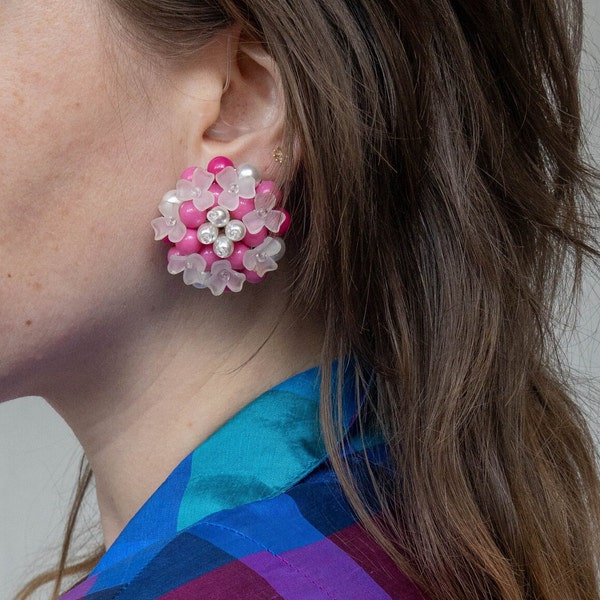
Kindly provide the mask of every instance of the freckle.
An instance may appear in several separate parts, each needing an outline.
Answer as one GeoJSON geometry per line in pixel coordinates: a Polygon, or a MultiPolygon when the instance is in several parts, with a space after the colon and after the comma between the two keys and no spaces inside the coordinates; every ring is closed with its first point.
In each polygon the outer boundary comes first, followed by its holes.
{"type": "Polygon", "coordinates": [[[32,320],[27,320],[25,324],[28,326],[31,326],[32,324],[32,320]]]}
{"type": "Polygon", "coordinates": [[[35,290],[41,290],[43,286],[42,285],[40,282],[34,282],[33,286],[35,290]]]}
{"type": "Polygon", "coordinates": [[[8,273],[7,276],[8,278],[12,278],[12,274],[10,273],[8,273]]]}

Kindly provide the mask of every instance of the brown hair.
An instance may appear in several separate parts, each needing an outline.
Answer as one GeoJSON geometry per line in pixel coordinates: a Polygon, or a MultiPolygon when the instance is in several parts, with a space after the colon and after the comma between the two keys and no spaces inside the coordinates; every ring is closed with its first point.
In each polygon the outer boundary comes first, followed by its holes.
{"type": "MultiPolygon", "coordinates": [[[[360,489],[335,451],[331,453],[345,489],[366,528],[430,598],[442,600],[492,599],[599,600],[600,486],[593,443],[581,411],[570,396],[554,338],[553,317],[561,299],[567,304],[578,284],[584,255],[597,256],[588,221],[594,176],[581,159],[581,128],[577,78],[583,8],[577,0],[490,1],[472,0],[114,0],[125,28],[151,51],[182,61],[230,23],[240,23],[248,35],[267,47],[280,68],[287,107],[286,155],[299,148],[302,157],[287,201],[295,216],[294,301],[308,308],[319,306],[325,315],[324,378],[327,382],[332,358],[351,355],[374,371],[374,384],[362,416],[365,427],[377,423],[388,440],[394,475],[372,471],[382,514],[376,518],[361,499],[360,489]]],[[[330,449],[338,441],[329,392],[324,385],[322,419],[330,449]]]]}

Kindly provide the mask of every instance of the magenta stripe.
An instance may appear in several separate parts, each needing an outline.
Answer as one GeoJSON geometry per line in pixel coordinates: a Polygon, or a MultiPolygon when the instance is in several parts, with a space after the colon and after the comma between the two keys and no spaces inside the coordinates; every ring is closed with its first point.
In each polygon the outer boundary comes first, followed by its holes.
{"type": "Polygon", "coordinates": [[[337,600],[391,600],[390,596],[355,562],[329,539],[325,538],[310,545],[276,556],[268,552],[263,552],[241,559],[244,563],[264,577],[275,590],[287,600],[322,600],[326,599],[337,600]]]}
{"type": "Polygon", "coordinates": [[[87,593],[91,590],[97,579],[97,575],[89,578],[62,596],[61,595],[60,600],[79,600],[85,597],[87,593]]]}

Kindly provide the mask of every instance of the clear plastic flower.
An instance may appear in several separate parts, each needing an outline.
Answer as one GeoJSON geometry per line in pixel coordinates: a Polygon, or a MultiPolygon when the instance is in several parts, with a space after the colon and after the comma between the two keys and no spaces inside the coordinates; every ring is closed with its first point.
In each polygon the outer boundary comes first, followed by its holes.
{"type": "Polygon", "coordinates": [[[180,242],[185,236],[187,229],[180,219],[179,212],[180,202],[177,197],[175,191],[172,190],[164,196],[159,205],[159,211],[163,216],[152,220],[151,224],[155,232],[155,240],[161,240],[167,237],[173,243],[180,242]]]}
{"type": "Polygon", "coordinates": [[[274,233],[278,233],[285,219],[285,215],[282,211],[274,210],[277,200],[274,194],[270,192],[258,193],[255,198],[255,210],[252,210],[242,217],[243,222],[251,234],[256,234],[264,227],[274,233]]]}
{"type": "Polygon", "coordinates": [[[264,242],[255,248],[247,251],[244,255],[243,260],[243,264],[245,268],[251,271],[255,271],[260,277],[264,276],[267,272],[277,270],[277,262],[283,255],[285,248],[283,242],[280,238],[275,238],[267,237],[264,242]]]}
{"type": "Polygon", "coordinates": [[[196,168],[192,176],[192,180],[180,179],[176,185],[176,190],[177,198],[182,202],[191,200],[196,208],[200,211],[204,211],[213,206],[214,202],[214,198],[213,194],[209,189],[214,181],[214,175],[211,173],[201,168],[196,168]]]}
{"type": "Polygon", "coordinates": [[[218,204],[229,210],[236,210],[239,205],[239,198],[254,198],[256,193],[255,190],[256,182],[254,178],[250,176],[239,176],[235,168],[231,167],[226,167],[216,175],[216,181],[223,189],[219,196],[218,204]]]}
{"type": "Polygon", "coordinates": [[[220,296],[227,288],[234,292],[240,292],[246,279],[246,276],[233,269],[229,260],[218,260],[213,263],[210,274],[205,281],[205,286],[210,289],[214,296],[220,296]]]}
{"type": "Polygon", "coordinates": [[[204,286],[209,275],[206,271],[207,264],[205,260],[201,255],[196,253],[188,255],[178,255],[174,254],[170,256],[167,269],[169,273],[175,275],[183,272],[183,280],[186,285],[204,286]]]}

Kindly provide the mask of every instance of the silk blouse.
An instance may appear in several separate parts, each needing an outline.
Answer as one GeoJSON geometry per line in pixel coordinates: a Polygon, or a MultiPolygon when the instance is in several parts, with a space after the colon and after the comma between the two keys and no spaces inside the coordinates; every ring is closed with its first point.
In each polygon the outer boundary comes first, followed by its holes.
{"type": "MultiPolygon", "coordinates": [[[[61,600],[236,600],[240,599],[289,600],[424,600],[417,589],[360,526],[343,495],[321,437],[318,415],[320,374],[316,368],[291,378],[261,395],[185,458],[134,516],[87,579],[63,596],[61,600]]],[[[344,383],[344,420],[346,436],[343,450],[351,460],[366,451],[376,458],[385,452],[378,440],[359,439],[353,429],[355,399],[351,384],[344,383]]]]}

